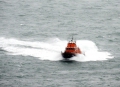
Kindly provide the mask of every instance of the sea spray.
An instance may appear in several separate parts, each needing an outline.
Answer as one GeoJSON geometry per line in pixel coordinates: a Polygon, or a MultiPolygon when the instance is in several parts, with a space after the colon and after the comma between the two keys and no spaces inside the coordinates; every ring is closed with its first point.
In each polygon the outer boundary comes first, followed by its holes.
{"type": "MultiPolygon", "coordinates": [[[[44,41],[24,41],[13,38],[10,39],[2,37],[0,39],[0,48],[3,50],[7,51],[7,54],[11,55],[15,55],[30,56],[38,58],[41,60],[47,60],[54,61],[58,61],[63,59],[61,55],[61,50],[62,52],[64,51],[67,44],[67,41],[65,40],[61,40],[58,38],[50,38],[49,40],[42,42],[44,41]]],[[[97,61],[106,60],[110,58],[113,58],[109,52],[105,52],[99,51],[99,50],[95,43],[91,41],[87,40],[76,40],[77,47],[78,46],[79,46],[83,53],[83,54],[78,55],[75,57],[71,58],[71,60],[83,62],[88,61],[97,61]]]]}

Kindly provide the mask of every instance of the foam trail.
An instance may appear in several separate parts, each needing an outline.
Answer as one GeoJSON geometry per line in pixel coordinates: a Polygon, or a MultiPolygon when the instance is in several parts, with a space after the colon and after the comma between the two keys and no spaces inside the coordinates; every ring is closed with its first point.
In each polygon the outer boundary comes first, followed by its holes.
{"type": "MultiPolygon", "coordinates": [[[[39,58],[41,60],[47,60],[54,61],[58,61],[63,59],[61,55],[61,51],[65,51],[64,50],[67,44],[67,41],[64,40],[64,41],[57,38],[54,38],[50,39],[46,42],[34,41],[35,42],[31,41],[23,41],[15,39],[11,38],[13,39],[9,39],[2,37],[0,39],[0,48],[3,50],[7,51],[9,55],[15,55],[30,56],[39,58]]],[[[77,40],[77,44],[80,48],[85,54],[85,56],[83,55],[79,55],[75,57],[74,57],[70,60],[80,61],[84,61],[82,62],[89,61],[95,61],[106,60],[110,58],[113,58],[110,53],[106,52],[99,52],[97,47],[94,42],[87,40],[77,40]]]]}

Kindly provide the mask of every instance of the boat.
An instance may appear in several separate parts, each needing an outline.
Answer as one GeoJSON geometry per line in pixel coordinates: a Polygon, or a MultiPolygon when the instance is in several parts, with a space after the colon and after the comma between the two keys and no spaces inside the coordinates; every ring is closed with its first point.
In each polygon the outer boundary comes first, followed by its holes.
{"type": "Polygon", "coordinates": [[[61,52],[63,58],[65,59],[69,59],[77,55],[78,54],[82,54],[82,52],[78,46],[77,48],[76,41],[73,40],[73,36],[72,39],[67,43],[67,47],[66,47],[64,52],[61,52]]]}

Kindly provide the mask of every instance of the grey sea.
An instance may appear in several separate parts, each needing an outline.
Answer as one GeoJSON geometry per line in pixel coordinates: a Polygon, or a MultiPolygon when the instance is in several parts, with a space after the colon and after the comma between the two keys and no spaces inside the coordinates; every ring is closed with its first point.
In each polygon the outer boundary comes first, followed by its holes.
{"type": "Polygon", "coordinates": [[[120,87],[120,0],[0,0],[0,87],[120,87]],[[64,61],[61,55],[61,51],[64,52],[66,46],[68,41],[71,40],[72,36],[81,50],[85,55],[81,54],[75,57],[71,58],[71,61],[64,61]]]}

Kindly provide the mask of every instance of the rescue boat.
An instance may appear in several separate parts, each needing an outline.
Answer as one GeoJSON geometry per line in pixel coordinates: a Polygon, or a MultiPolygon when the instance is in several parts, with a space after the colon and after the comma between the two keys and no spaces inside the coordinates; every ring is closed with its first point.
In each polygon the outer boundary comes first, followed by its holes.
{"type": "Polygon", "coordinates": [[[64,52],[61,52],[61,53],[63,57],[63,58],[68,59],[69,59],[77,55],[78,54],[82,54],[82,53],[79,47],[77,47],[76,43],[77,42],[73,40],[73,38],[67,43],[67,47],[66,47],[64,52]]]}

